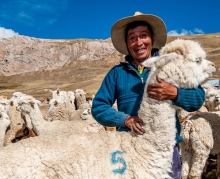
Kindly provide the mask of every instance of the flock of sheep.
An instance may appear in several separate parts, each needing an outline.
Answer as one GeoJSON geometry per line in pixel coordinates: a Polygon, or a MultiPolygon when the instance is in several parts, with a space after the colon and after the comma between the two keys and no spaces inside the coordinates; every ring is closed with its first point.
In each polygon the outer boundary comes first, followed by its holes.
{"type": "MultiPolygon", "coordinates": [[[[98,178],[121,179],[133,178],[138,179],[167,179],[172,178],[170,175],[172,163],[173,146],[175,145],[176,127],[175,114],[177,109],[170,100],[164,101],[159,101],[148,98],[146,91],[145,91],[138,115],[145,123],[144,127],[146,134],[136,137],[129,132],[106,131],[103,127],[95,121],[90,112],[91,110],[92,100],[87,102],[85,93],[82,89],[78,89],[73,92],[61,91],[58,89],[51,92],[51,98],[49,102],[49,107],[46,111],[41,108],[41,102],[32,96],[17,92],[9,99],[0,98],[0,139],[1,143],[0,158],[1,167],[0,168],[1,178],[5,179],[12,178],[61,178],[66,179],[73,178],[94,179],[98,178]],[[36,137],[31,137],[11,144],[16,132],[21,129],[24,124],[36,133],[36,137]]],[[[188,113],[182,109],[178,109],[178,113],[181,119],[183,141],[180,146],[180,151],[182,158],[182,178],[186,179],[190,178],[197,179],[201,178],[202,171],[209,154],[220,154],[220,141],[219,137],[220,112],[218,112],[218,98],[219,90],[209,86],[204,86],[206,93],[206,101],[203,108],[205,112],[198,111],[193,113],[188,113]]],[[[214,64],[206,59],[206,54],[199,44],[193,41],[177,39],[163,47],[159,57],[149,59],[143,63],[144,66],[152,68],[146,85],[156,81],[156,76],[178,87],[185,88],[193,88],[199,85],[212,74],[216,70],[214,64]]]]}

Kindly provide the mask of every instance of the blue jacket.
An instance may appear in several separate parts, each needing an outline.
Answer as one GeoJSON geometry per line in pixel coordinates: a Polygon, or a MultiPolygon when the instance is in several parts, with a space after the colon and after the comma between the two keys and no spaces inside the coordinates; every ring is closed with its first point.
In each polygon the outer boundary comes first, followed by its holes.
{"type": "MultiPolygon", "coordinates": [[[[92,114],[95,119],[101,124],[105,126],[116,126],[118,131],[129,131],[130,129],[125,126],[125,121],[128,116],[138,116],[138,112],[141,103],[145,85],[149,74],[150,70],[146,68],[141,75],[139,74],[136,68],[128,62],[122,62],[118,65],[117,65],[110,70],[105,77],[100,87],[93,100],[92,109],[92,114]],[[117,99],[118,111],[111,107],[117,99]]],[[[173,100],[173,104],[180,107],[189,112],[198,110],[204,102],[205,98],[205,93],[202,87],[200,86],[195,89],[184,89],[178,88],[178,95],[176,100],[173,100]]],[[[180,123],[178,118],[176,114],[176,121],[177,133],[176,138],[177,144],[183,140],[180,136],[180,123]]]]}

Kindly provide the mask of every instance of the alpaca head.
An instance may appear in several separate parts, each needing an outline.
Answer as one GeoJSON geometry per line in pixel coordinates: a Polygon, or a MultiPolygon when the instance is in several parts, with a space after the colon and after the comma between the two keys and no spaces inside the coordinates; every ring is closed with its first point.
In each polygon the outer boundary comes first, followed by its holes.
{"type": "Polygon", "coordinates": [[[35,109],[40,105],[40,101],[38,100],[37,100],[31,96],[25,96],[21,98],[18,101],[18,105],[16,109],[19,111],[20,111],[24,114],[29,114],[31,110],[32,111],[34,109],[35,109]]]}
{"type": "Polygon", "coordinates": [[[150,67],[154,70],[151,71],[157,71],[160,77],[166,81],[178,87],[187,88],[194,88],[196,87],[207,78],[212,76],[212,73],[216,71],[215,64],[210,61],[206,60],[206,54],[200,45],[200,44],[194,41],[190,40],[177,39],[169,43],[162,48],[160,52],[160,56],[151,58],[143,62],[143,66],[150,67]],[[162,70],[164,72],[158,72],[162,70]],[[165,79],[162,77],[165,76],[165,79]]]}

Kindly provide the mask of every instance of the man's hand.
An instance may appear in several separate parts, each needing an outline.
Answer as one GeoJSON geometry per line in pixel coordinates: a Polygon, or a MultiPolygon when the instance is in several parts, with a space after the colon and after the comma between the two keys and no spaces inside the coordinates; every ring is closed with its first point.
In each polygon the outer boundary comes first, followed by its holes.
{"type": "Polygon", "coordinates": [[[157,76],[157,79],[158,83],[153,83],[148,85],[147,89],[148,97],[153,99],[160,100],[173,100],[177,98],[177,88],[166,82],[161,79],[157,76]]]}
{"type": "Polygon", "coordinates": [[[131,129],[132,133],[137,136],[138,135],[142,135],[146,132],[145,131],[142,127],[144,124],[143,120],[142,120],[137,116],[130,116],[126,119],[125,124],[126,126],[131,129]]]}

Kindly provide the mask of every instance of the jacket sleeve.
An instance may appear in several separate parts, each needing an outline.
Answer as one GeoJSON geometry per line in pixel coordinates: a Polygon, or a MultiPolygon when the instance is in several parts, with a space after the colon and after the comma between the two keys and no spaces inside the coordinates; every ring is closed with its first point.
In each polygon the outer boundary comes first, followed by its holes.
{"type": "Polygon", "coordinates": [[[178,88],[178,95],[176,100],[173,100],[173,104],[180,107],[189,112],[196,111],[201,108],[205,100],[205,93],[204,89],[200,86],[194,89],[186,89],[178,88]]]}
{"type": "Polygon", "coordinates": [[[91,111],[94,118],[101,124],[105,126],[111,126],[122,127],[126,126],[124,124],[126,119],[129,115],[119,111],[115,110],[112,106],[114,104],[116,97],[116,76],[117,76],[115,71],[113,67],[107,74],[102,82],[101,86],[95,96],[93,100],[93,102],[91,111]]]}

